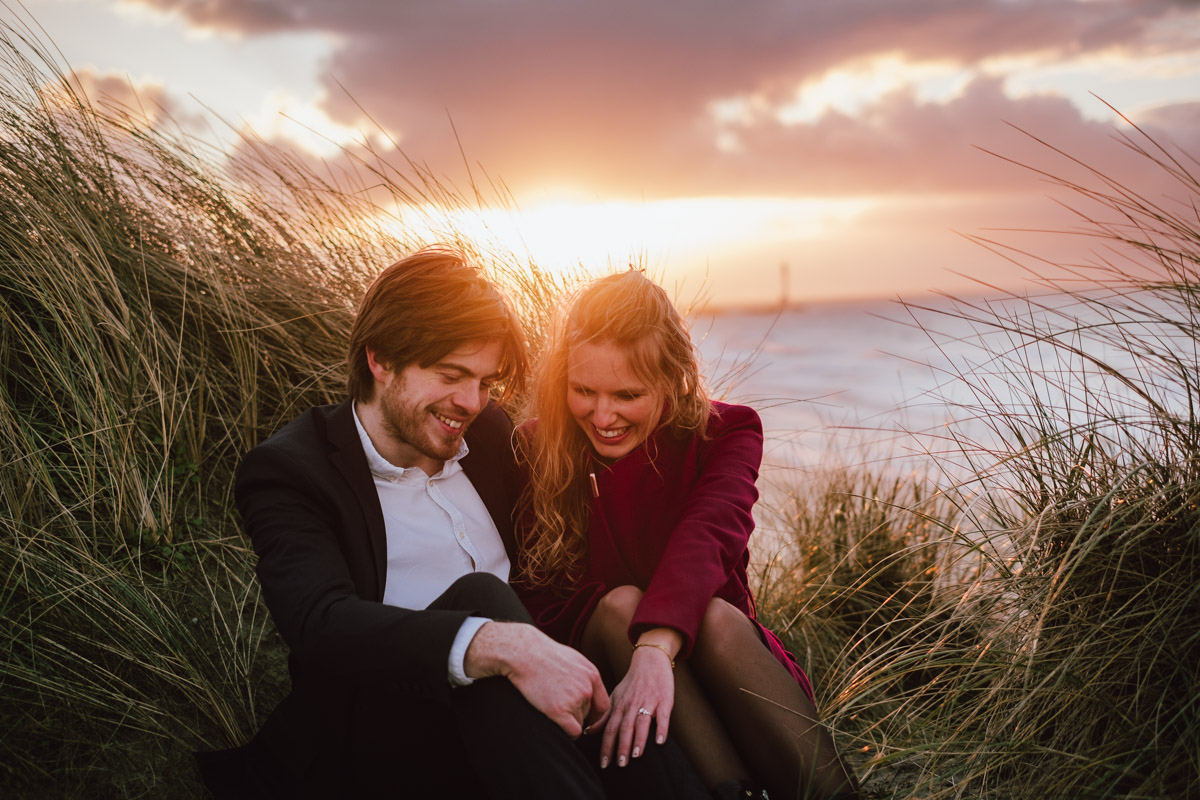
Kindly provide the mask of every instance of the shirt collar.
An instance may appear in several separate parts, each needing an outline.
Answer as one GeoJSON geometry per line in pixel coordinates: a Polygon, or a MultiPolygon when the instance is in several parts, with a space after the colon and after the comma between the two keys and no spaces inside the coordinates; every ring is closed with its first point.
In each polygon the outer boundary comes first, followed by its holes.
{"type": "MultiPolygon", "coordinates": [[[[373,476],[386,479],[394,477],[399,478],[414,470],[421,471],[416,467],[405,468],[394,465],[387,460],[379,453],[362,424],[357,412],[357,405],[356,400],[352,406],[354,422],[371,472],[373,476]]],[[[443,479],[451,477],[462,470],[460,460],[468,454],[469,449],[464,438],[461,442],[457,453],[445,462],[442,470],[431,478],[443,479]]]]}

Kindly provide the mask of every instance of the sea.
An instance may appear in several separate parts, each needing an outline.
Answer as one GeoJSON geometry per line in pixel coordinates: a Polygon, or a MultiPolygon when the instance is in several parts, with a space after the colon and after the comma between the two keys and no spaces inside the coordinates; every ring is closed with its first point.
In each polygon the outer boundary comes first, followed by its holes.
{"type": "MultiPolygon", "coordinates": [[[[946,436],[946,427],[965,416],[955,403],[971,400],[969,387],[960,385],[953,371],[955,360],[969,358],[971,327],[958,320],[892,300],[874,299],[821,303],[777,309],[765,308],[728,311],[691,318],[693,339],[697,342],[710,391],[719,399],[753,406],[762,416],[765,438],[764,464],[769,467],[805,469],[885,460],[895,469],[917,468],[927,455],[930,437],[946,436]]],[[[921,301],[923,305],[948,311],[952,306],[940,297],[921,301]]]]}
{"type": "Polygon", "coordinates": [[[1114,375],[1124,373],[1149,390],[1163,407],[1187,416],[1195,399],[1176,375],[1179,365],[1200,365],[1194,325],[1179,315],[1194,313],[1195,299],[1174,308],[1162,294],[1092,298],[1098,302],[1081,304],[1080,293],[1016,297],[868,299],[775,308],[742,309],[693,316],[689,322],[714,397],[755,407],[761,414],[765,432],[764,470],[807,471],[865,464],[876,470],[935,472],[954,478],[979,465],[978,452],[1009,450],[1012,433],[1001,421],[1006,413],[1036,413],[1034,397],[1058,419],[1085,421],[1101,401],[1107,412],[1139,414],[1147,405],[1114,375]],[[974,467],[962,456],[970,450],[974,467]]]}

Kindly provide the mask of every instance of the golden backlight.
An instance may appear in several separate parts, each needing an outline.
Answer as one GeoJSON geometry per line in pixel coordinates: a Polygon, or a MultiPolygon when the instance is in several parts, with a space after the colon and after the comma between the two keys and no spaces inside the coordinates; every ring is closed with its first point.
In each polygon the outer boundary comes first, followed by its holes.
{"type": "Polygon", "coordinates": [[[509,253],[524,254],[541,268],[557,272],[581,267],[593,271],[634,262],[675,273],[694,271],[702,274],[711,257],[726,256],[747,243],[792,242],[830,235],[873,204],[867,199],[821,199],[709,197],[637,201],[583,202],[571,200],[548,202],[519,209],[490,209],[449,212],[447,220],[449,227],[475,242],[509,253]]]}

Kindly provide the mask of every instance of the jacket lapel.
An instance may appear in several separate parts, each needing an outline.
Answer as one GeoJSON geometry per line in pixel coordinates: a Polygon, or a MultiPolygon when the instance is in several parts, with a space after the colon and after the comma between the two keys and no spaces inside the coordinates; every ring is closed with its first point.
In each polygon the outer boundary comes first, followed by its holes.
{"type": "Polygon", "coordinates": [[[515,561],[515,541],[512,517],[515,492],[515,478],[509,440],[511,425],[504,414],[493,402],[468,429],[465,437],[469,448],[468,455],[460,461],[462,468],[491,515],[511,560],[515,561]]]}
{"type": "Polygon", "coordinates": [[[381,602],[386,578],[386,529],[379,500],[353,417],[352,400],[347,400],[334,408],[329,415],[326,435],[331,446],[330,460],[343,476],[355,495],[364,517],[374,562],[375,584],[375,597],[369,598],[381,602]]]}

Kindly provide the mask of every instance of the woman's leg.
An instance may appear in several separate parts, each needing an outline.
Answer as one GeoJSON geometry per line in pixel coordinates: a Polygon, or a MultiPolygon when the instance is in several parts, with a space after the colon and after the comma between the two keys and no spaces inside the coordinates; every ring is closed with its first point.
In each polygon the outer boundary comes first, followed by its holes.
{"type": "MultiPolygon", "coordinates": [[[[749,772],[716,713],[705,696],[686,662],[679,662],[675,671],[675,695],[669,734],[675,738],[705,784],[711,790],[724,781],[749,779],[749,772]]],[[[642,594],[640,590],[632,586],[621,586],[610,591],[600,602],[586,625],[580,650],[597,665],[611,685],[623,677],[630,665],[632,650],[627,631],[642,594]]]]}
{"type": "Polygon", "coordinates": [[[754,777],[765,786],[772,798],[827,798],[839,792],[855,793],[856,783],[836,752],[831,736],[819,723],[816,708],[790,674],[764,644],[755,625],[740,610],[721,599],[711,601],[688,662],[706,695],[751,768],[754,777]]]}

